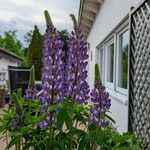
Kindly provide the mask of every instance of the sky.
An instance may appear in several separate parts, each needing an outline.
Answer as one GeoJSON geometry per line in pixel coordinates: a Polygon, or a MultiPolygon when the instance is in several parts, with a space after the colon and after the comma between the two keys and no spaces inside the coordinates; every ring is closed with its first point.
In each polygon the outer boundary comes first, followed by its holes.
{"type": "Polygon", "coordinates": [[[70,19],[69,14],[72,13],[76,15],[77,18],[78,16],[79,6],[80,0],[0,0],[0,35],[3,35],[4,32],[10,30],[17,30],[17,34],[19,41],[20,39],[22,43],[25,47],[25,44],[23,36],[24,35],[29,31],[33,29],[34,25],[37,25],[40,29],[40,30],[43,34],[45,30],[45,23],[44,16],[43,14],[44,10],[48,10],[51,16],[53,22],[55,26],[58,30],[66,29],[69,31],[73,30],[72,29],[72,23],[70,19]]]}

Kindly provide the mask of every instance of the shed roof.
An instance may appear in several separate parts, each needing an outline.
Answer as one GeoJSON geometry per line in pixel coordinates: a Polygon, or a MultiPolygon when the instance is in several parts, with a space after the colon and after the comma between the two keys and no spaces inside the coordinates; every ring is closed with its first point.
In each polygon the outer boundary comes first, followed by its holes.
{"type": "Polygon", "coordinates": [[[3,48],[0,48],[0,52],[6,55],[8,55],[12,57],[22,61],[23,59],[19,56],[3,48]]]}
{"type": "Polygon", "coordinates": [[[85,37],[87,37],[91,29],[94,22],[99,11],[100,6],[104,3],[104,0],[81,0],[80,2],[79,15],[78,20],[79,18],[79,25],[85,37]]]}

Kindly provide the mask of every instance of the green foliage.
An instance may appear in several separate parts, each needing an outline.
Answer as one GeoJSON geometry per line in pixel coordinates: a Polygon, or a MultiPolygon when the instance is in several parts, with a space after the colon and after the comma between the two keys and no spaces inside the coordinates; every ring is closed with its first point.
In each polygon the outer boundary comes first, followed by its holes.
{"type": "Polygon", "coordinates": [[[15,145],[19,148],[23,150],[28,150],[32,147],[35,150],[47,150],[52,149],[57,150],[61,149],[62,150],[72,150],[76,149],[81,150],[96,150],[98,147],[102,150],[139,150],[140,141],[138,137],[134,135],[129,133],[124,133],[122,136],[110,127],[104,127],[100,126],[100,127],[88,123],[88,121],[90,106],[83,106],[73,102],[70,98],[65,100],[60,104],[54,105],[49,105],[47,113],[53,112],[55,109],[60,110],[55,115],[56,120],[54,125],[43,129],[40,129],[38,125],[46,116],[45,112],[41,112],[42,106],[38,100],[26,101],[22,96],[21,98],[22,92],[19,88],[18,92],[13,94],[13,107],[8,110],[4,110],[4,116],[0,120],[0,131],[4,135],[7,131],[7,134],[11,139],[7,146],[7,150],[11,148],[15,145]],[[14,119],[17,123],[17,119],[21,119],[19,125],[17,128],[13,128],[12,123],[14,123],[14,119]]]}
{"type": "Polygon", "coordinates": [[[60,37],[60,38],[64,43],[63,47],[62,48],[62,49],[65,53],[64,61],[66,61],[67,57],[68,47],[69,39],[70,35],[68,31],[64,29],[64,30],[59,31],[60,37]]]}
{"type": "MultiPolygon", "coordinates": [[[[0,130],[3,134],[7,132],[9,137],[11,137],[11,140],[6,149],[10,149],[13,146],[17,144],[18,145],[23,146],[23,148],[28,145],[29,140],[32,144],[33,140],[32,142],[33,137],[35,138],[39,136],[38,130],[39,130],[37,126],[40,121],[43,120],[44,116],[44,114],[40,114],[36,115],[37,112],[40,112],[41,108],[41,106],[38,101],[26,101],[22,96],[21,98],[22,92],[19,88],[18,92],[13,94],[13,107],[8,110],[3,110],[4,112],[3,118],[0,118],[0,130]],[[18,127],[17,128],[13,128],[12,125],[16,120],[16,123],[19,119],[20,123],[18,127]],[[27,144],[27,145],[25,145],[20,141],[24,140],[27,144]],[[23,119],[24,121],[25,122],[21,122],[23,119]],[[31,137],[31,142],[30,140],[31,137]]],[[[41,130],[40,134],[44,133],[41,130]]]]}
{"type": "Polygon", "coordinates": [[[4,36],[0,36],[0,47],[1,47],[14,53],[17,55],[22,57],[24,53],[23,52],[23,48],[20,41],[17,39],[16,32],[18,31],[6,31],[5,33],[4,31],[4,36]]]}
{"type": "Polygon", "coordinates": [[[33,34],[33,30],[31,30],[25,34],[24,37],[24,41],[28,44],[30,44],[32,39],[33,34]]]}
{"type": "Polygon", "coordinates": [[[93,149],[95,146],[100,146],[102,150],[140,150],[140,141],[138,137],[130,133],[124,133],[121,135],[114,130],[113,128],[109,127],[101,128],[97,129],[95,126],[91,126],[89,129],[88,135],[91,139],[92,140],[96,142],[92,144],[93,149]]]}
{"type": "Polygon", "coordinates": [[[35,67],[35,78],[36,80],[40,80],[41,79],[41,75],[42,61],[41,63],[42,55],[42,50],[43,46],[41,45],[43,45],[42,40],[43,42],[42,37],[42,36],[37,26],[35,26],[33,33],[32,39],[30,44],[29,46],[28,53],[28,57],[29,67],[32,67],[33,64],[35,67]]]}
{"type": "Polygon", "coordinates": [[[26,54],[24,54],[23,58],[22,56],[23,60],[23,61],[20,66],[23,67],[29,67],[29,62],[28,58],[26,54]]]}
{"type": "Polygon", "coordinates": [[[61,40],[64,42],[63,49],[62,47],[63,51],[66,51],[67,53],[68,48],[68,44],[70,35],[68,31],[66,29],[59,31],[59,32],[61,40]]]}
{"type": "Polygon", "coordinates": [[[22,67],[26,67],[30,66],[28,64],[28,58],[21,43],[17,38],[17,34],[16,36],[17,31],[10,31],[12,30],[4,32],[4,36],[0,36],[0,47],[1,47],[21,57],[22,57],[23,61],[21,65],[22,67]]]}

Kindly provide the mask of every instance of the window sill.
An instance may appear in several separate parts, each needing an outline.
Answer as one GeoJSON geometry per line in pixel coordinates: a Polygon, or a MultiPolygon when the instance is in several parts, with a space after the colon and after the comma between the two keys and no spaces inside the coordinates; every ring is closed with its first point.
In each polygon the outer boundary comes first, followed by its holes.
{"type": "Polygon", "coordinates": [[[116,91],[112,90],[108,88],[106,88],[106,91],[109,92],[110,96],[118,101],[123,104],[126,105],[128,104],[128,96],[120,93],[116,91]]]}

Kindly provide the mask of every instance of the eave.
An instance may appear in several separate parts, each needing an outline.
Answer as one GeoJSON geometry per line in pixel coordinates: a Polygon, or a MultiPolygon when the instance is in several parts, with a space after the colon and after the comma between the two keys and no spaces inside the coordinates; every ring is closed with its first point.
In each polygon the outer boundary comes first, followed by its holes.
{"type": "Polygon", "coordinates": [[[104,0],[81,0],[80,3],[79,15],[78,19],[79,21],[79,25],[82,31],[82,32],[85,36],[86,37],[87,37],[92,27],[97,15],[99,12],[100,6],[103,4],[104,0]]]}

